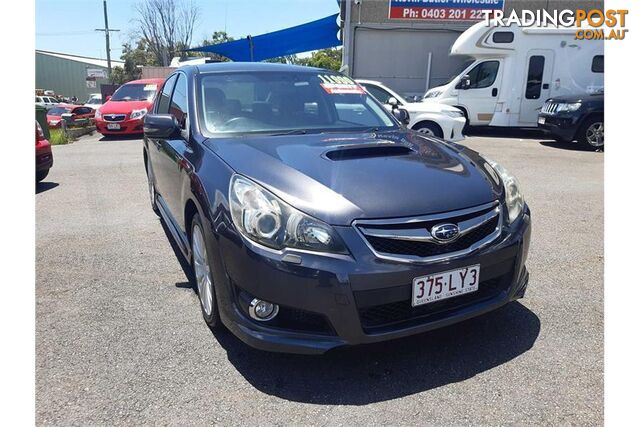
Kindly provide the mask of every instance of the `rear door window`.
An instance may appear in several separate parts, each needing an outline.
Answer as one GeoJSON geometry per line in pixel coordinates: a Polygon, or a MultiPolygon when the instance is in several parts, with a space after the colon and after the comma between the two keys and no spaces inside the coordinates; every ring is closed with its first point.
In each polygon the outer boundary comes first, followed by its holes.
{"type": "Polygon", "coordinates": [[[166,81],[157,102],[156,112],[160,114],[165,114],[169,113],[169,108],[171,96],[175,83],[177,75],[173,75],[166,81]]]}
{"type": "Polygon", "coordinates": [[[531,56],[529,62],[527,81],[525,96],[526,99],[539,99],[541,92],[543,75],[544,71],[545,60],[545,56],[531,56]]]}
{"type": "Polygon", "coordinates": [[[185,75],[179,73],[170,103],[169,113],[173,115],[184,128],[186,126],[186,122],[188,110],[187,103],[187,83],[185,75]]]}

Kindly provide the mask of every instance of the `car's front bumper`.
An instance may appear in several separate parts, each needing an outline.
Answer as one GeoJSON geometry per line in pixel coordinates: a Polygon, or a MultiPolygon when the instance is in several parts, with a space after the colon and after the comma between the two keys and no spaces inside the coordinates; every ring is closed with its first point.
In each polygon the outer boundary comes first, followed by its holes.
{"type": "Polygon", "coordinates": [[[565,114],[550,114],[540,113],[538,117],[538,128],[550,135],[558,139],[566,141],[570,141],[574,140],[580,124],[579,122],[580,116],[579,114],[573,114],[569,113],[565,114]],[[541,119],[543,119],[545,123],[540,123],[541,119]]]}
{"type": "Polygon", "coordinates": [[[310,253],[295,253],[302,257],[299,264],[283,261],[286,253],[274,251],[253,245],[230,230],[220,234],[218,246],[220,258],[213,260],[219,270],[214,279],[223,323],[237,336],[247,344],[263,350],[310,354],[322,353],[340,346],[378,342],[420,333],[462,321],[485,313],[523,296],[527,286],[529,275],[525,266],[531,232],[529,211],[527,207],[522,217],[511,226],[503,228],[502,235],[490,245],[461,258],[428,264],[412,264],[383,261],[375,257],[353,227],[336,227],[352,252],[352,256],[329,256],[310,253]],[[465,296],[464,304],[455,304],[456,296],[437,311],[431,312],[428,304],[419,308],[419,314],[391,324],[376,325],[369,323],[372,315],[390,316],[389,310],[400,310],[407,313],[415,311],[411,306],[412,281],[416,277],[467,266],[481,264],[479,290],[465,296]],[[258,322],[247,315],[247,303],[254,297],[279,304],[281,312],[272,322],[258,322]]]}
{"type": "Polygon", "coordinates": [[[453,142],[457,142],[462,140],[466,137],[463,134],[463,130],[466,124],[466,119],[463,117],[460,117],[452,119],[452,123],[451,128],[448,135],[445,134],[445,138],[443,139],[453,142]]]}
{"type": "Polygon", "coordinates": [[[104,135],[112,135],[135,134],[143,134],[143,118],[137,118],[135,119],[128,119],[121,121],[114,122],[106,121],[102,119],[95,119],[96,128],[98,132],[104,135]],[[116,129],[110,129],[108,125],[116,125],[120,127],[116,129]]]}
{"type": "Polygon", "coordinates": [[[36,165],[36,172],[48,170],[53,166],[53,159],[52,150],[50,144],[48,140],[42,140],[36,143],[36,155],[35,159],[36,165]]]}

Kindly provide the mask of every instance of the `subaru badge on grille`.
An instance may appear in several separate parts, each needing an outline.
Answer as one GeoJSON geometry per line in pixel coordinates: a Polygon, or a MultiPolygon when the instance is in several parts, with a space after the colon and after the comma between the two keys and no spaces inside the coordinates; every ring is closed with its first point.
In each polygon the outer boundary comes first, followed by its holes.
{"type": "Polygon", "coordinates": [[[431,228],[431,234],[437,242],[442,243],[447,243],[452,241],[456,239],[459,235],[459,229],[457,225],[449,223],[439,224],[431,228]]]}

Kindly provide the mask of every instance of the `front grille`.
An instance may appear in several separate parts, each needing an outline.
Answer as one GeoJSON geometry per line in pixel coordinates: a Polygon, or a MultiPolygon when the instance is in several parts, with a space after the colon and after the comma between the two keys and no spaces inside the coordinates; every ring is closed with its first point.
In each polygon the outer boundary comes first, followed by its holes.
{"type": "Polygon", "coordinates": [[[550,114],[554,113],[557,109],[558,107],[558,103],[548,102],[544,104],[541,110],[542,113],[550,114]]]}
{"type": "Polygon", "coordinates": [[[439,320],[446,317],[455,311],[470,305],[489,300],[496,297],[508,288],[510,275],[506,274],[502,276],[479,282],[478,291],[443,300],[413,307],[410,299],[406,300],[362,308],[358,308],[362,327],[365,333],[383,332],[422,324],[439,320]]]}
{"type": "Polygon", "coordinates": [[[486,237],[496,230],[498,223],[498,217],[496,217],[461,237],[451,243],[443,244],[382,238],[378,237],[366,237],[373,247],[377,252],[405,255],[413,255],[421,258],[435,256],[463,250],[486,237]]]}
{"type": "Polygon", "coordinates": [[[124,121],[126,117],[126,115],[124,114],[107,114],[102,116],[105,121],[111,122],[115,122],[124,121]]]}
{"type": "Polygon", "coordinates": [[[363,236],[372,250],[379,258],[413,262],[418,261],[432,261],[445,258],[465,255],[491,242],[501,233],[501,209],[496,202],[471,209],[398,221],[357,221],[356,226],[363,236]],[[459,230],[459,237],[449,242],[440,242],[430,233],[434,226],[445,223],[457,225],[459,230]]]}

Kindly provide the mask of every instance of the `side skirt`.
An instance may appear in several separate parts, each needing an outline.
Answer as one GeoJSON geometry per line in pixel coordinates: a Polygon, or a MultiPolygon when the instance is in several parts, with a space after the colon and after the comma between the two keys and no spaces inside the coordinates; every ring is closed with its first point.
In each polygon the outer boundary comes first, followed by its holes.
{"type": "Polygon", "coordinates": [[[161,215],[163,220],[168,227],[171,233],[174,240],[178,245],[182,253],[187,260],[191,260],[191,250],[187,236],[184,234],[176,224],[166,205],[162,196],[158,194],[157,197],[157,204],[161,215]]]}

